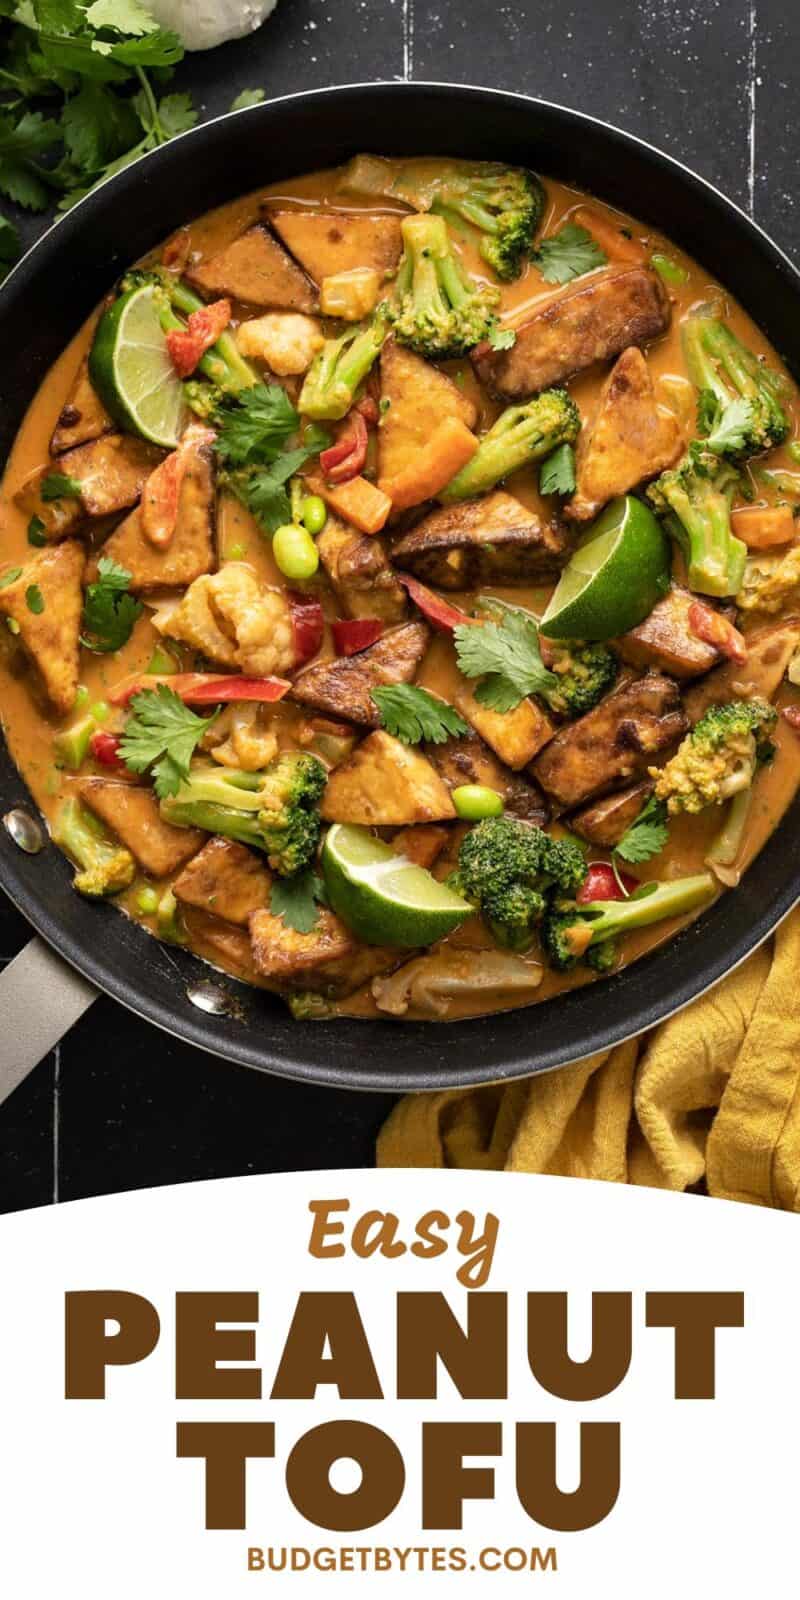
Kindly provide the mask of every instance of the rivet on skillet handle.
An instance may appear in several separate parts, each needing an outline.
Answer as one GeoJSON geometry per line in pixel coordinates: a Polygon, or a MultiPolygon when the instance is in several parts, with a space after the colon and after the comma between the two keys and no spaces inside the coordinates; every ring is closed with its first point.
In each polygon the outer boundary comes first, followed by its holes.
{"type": "Polygon", "coordinates": [[[97,998],[99,991],[42,941],[34,937],[0,974],[0,1018],[4,1019],[0,1032],[0,1105],[60,1040],[97,998]]]}
{"type": "Polygon", "coordinates": [[[45,848],[46,836],[40,822],[24,809],[19,807],[11,810],[3,816],[3,824],[10,838],[26,854],[37,854],[45,848]]]}

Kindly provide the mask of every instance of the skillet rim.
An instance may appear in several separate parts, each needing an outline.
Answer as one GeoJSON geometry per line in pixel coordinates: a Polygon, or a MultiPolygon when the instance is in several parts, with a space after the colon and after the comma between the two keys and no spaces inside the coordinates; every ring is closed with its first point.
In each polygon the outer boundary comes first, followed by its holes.
{"type": "MultiPolygon", "coordinates": [[[[767,938],[800,897],[800,852],[786,851],[792,821],[800,821],[799,794],[738,888],[735,908],[726,894],[669,943],[642,957],[617,976],[537,1005],[443,1025],[343,1019],[311,1030],[292,1020],[279,1000],[280,1013],[263,1011],[264,992],[221,975],[234,1000],[234,1016],[202,1017],[186,999],[186,986],[198,975],[197,958],[161,944],[114,909],[106,908],[107,923],[98,923],[103,909],[74,895],[67,860],[53,848],[36,857],[22,857],[3,830],[0,839],[0,884],[30,923],[62,956],[106,993],[174,1037],[221,1057],[271,1074],[343,1088],[390,1091],[455,1088],[531,1075],[601,1051],[635,1036],[677,1012],[735,968],[767,938]],[[546,1036],[553,1018],[564,1022],[567,1043],[556,1037],[537,1045],[533,1061],[525,1048],[525,1020],[540,1023],[546,1036]],[[467,1064],[451,1066],[461,1052],[467,1064]],[[137,981],[125,970],[139,966],[137,981]],[[372,1060],[360,1061],[366,1044],[372,1060]]],[[[246,112],[267,126],[285,107],[314,107],[355,98],[462,100],[469,116],[501,105],[519,117],[533,117],[532,140],[545,139],[548,120],[574,136],[574,129],[597,134],[604,148],[633,152],[642,166],[668,174],[692,202],[695,216],[720,215],[751,251],[752,262],[779,276],[784,292],[800,292],[800,271],[760,226],[710,182],[648,142],[588,114],[511,91],[417,80],[410,82],[354,83],[277,97],[246,112]]],[[[214,144],[241,111],[210,120],[170,141],[90,194],[33,245],[0,288],[0,319],[12,309],[14,297],[65,248],[82,236],[92,217],[109,215],[129,193],[180,167],[189,156],[184,143],[214,144]]],[[[0,772],[7,776],[11,805],[32,803],[3,742],[0,751],[0,772]]],[[[757,321],[766,328],[772,317],[759,311],[757,321]]],[[[799,345],[793,368],[800,369],[799,345]]]]}

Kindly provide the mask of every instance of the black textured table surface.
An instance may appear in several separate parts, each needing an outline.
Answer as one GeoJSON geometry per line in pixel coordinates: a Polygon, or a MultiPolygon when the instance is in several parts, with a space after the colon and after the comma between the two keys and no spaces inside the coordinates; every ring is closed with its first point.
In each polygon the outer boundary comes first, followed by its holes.
{"type": "MultiPolygon", "coordinates": [[[[669,151],[724,189],[792,254],[799,220],[791,107],[800,85],[800,14],[784,0],[617,0],[353,0],[279,0],[278,10],[257,35],[183,62],[176,87],[189,87],[205,117],[225,111],[240,88],[263,86],[268,96],[343,82],[406,78],[486,84],[562,102],[614,122],[669,151]]],[[[271,1080],[180,1045],[103,997],[0,1110],[0,1207],[2,1211],[144,1186],[253,1172],[371,1165],[376,1131],[393,1101],[388,1095],[335,1092],[271,1080]]],[[[0,958],[9,960],[29,937],[23,919],[0,896],[0,958]]],[[[35,222],[25,227],[28,240],[41,230],[35,222]]]]}

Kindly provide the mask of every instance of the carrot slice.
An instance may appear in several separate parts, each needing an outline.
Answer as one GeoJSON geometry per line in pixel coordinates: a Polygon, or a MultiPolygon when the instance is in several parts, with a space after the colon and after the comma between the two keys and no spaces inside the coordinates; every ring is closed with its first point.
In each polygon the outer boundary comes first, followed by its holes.
{"type": "Polygon", "coordinates": [[[785,503],[773,506],[747,506],[732,512],[731,523],[734,534],[751,549],[765,549],[789,543],[795,537],[795,525],[791,507],[785,503]]]}
{"type": "Polygon", "coordinates": [[[388,496],[362,476],[357,476],[342,484],[328,484],[320,474],[309,474],[305,480],[310,494],[321,496],[333,511],[364,534],[375,534],[383,528],[392,508],[392,503],[388,496]]]}
{"type": "Polygon", "coordinates": [[[455,417],[447,417],[438,425],[407,468],[392,479],[381,480],[379,487],[391,498],[393,511],[404,510],[435,497],[474,455],[478,447],[478,440],[462,421],[455,417]]]}

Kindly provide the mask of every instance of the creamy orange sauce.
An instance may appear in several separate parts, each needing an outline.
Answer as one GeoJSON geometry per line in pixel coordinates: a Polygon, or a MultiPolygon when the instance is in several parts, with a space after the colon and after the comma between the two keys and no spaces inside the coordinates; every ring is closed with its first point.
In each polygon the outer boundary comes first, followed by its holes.
{"type": "MultiPolygon", "coordinates": [[[[660,250],[687,272],[686,282],[669,289],[673,312],[671,330],[646,352],[660,401],[677,413],[690,437],[694,416],[694,392],[687,380],[680,347],[680,319],[693,306],[714,300],[740,338],[774,367],[783,367],[777,355],[748,315],[706,271],[661,234],[567,186],[545,178],[549,203],[542,231],[552,232],[583,205],[631,235],[631,248],[640,247],[643,261],[660,250]]],[[[38,806],[49,821],[76,777],[58,769],[53,760],[53,737],[59,726],[37,694],[31,675],[11,635],[0,628],[0,715],[7,744],[38,806]]],[[[7,464],[0,497],[0,563],[24,563],[30,556],[25,519],[12,500],[22,481],[47,461],[49,440],[81,359],[90,345],[95,317],[86,323],[54,365],[28,409],[7,464]]],[[[359,209],[359,200],[336,191],[336,172],[322,172],[250,194],[205,215],[190,227],[192,249],[206,255],[226,245],[257,217],[263,200],[343,211],[359,209]]],[[[781,721],[776,732],[777,755],[759,778],[739,868],[751,861],[781,818],[800,781],[800,739],[781,721]]],[[[283,582],[272,561],[269,544],[243,506],[230,496],[221,497],[217,533],[219,562],[244,559],[269,583],[283,582]]],[[[83,652],[81,678],[92,702],[102,700],[111,686],[128,674],[145,669],[159,639],[146,606],[128,644],[113,658],[83,652]]],[[[703,870],[703,857],[719,825],[719,810],[711,806],[698,817],[679,817],[672,825],[669,847],[653,865],[653,876],[674,877],[703,870]]],[[[530,264],[517,282],[502,287],[501,315],[513,323],[554,292],[530,264]]],[[[457,677],[452,647],[445,638],[435,636],[419,681],[451,700],[457,677]]],[[[509,479],[506,487],[529,507],[549,519],[556,507],[539,496],[537,469],[526,469],[509,479]]],[[[580,374],[568,386],[585,420],[591,419],[607,366],[580,374]]],[[[234,941],[228,955],[209,942],[200,916],[194,918],[192,941],[198,953],[243,976],[234,941]]],[[[480,431],[500,410],[480,391],[468,360],[446,367],[481,405],[480,431]]],[[[671,936],[676,923],[663,923],[627,938],[623,958],[625,963],[671,936]]],[[[546,971],[537,996],[541,999],[594,978],[587,969],[564,975],[546,971]]],[[[476,917],[451,936],[449,943],[464,948],[491,947],[491,940],[476,917]]],[[[518,588],[492,591],[519,604],[541,611],[549,591],[518,588]]],[[[273,712],[282,742],[291,745],[301,715],[287,703],[273,712]]],[[[378,1015],[368,988],[338,1004],[339,1012],[364,1017],[378,1015]]],[[[470,273],[479,278],[488,276],[481,258],[460,235],[456,239],[470,273]]],[[[154,923],[136,911],[136,897],[146,880],[142,877],[116,902],[150,928],[154,923]]],[[[337,611],[322,581],[313,585],[330,617],[337,611]]],[[[363,209],[407,212],[407,207],[362,200],[363,209]]],[[[784,450],[774,453],[771,463],[791,469],[794,465],[784,450]]],[[[456,594],[447,597],[468,609],[474,597],[456,594]]],[[[468,1007],[452,1005],[449,1016],[473,1014],[468,1007]]],[[[452,853],[436,870],[442,877],[452,864],[452,853]]],[[[800,412],[795,391],[793,411],[795,433],[800,412]]],[[[87,761],[79,776],[98,769],[87,761]]],[[[328,637],[323,651],[332,653],[328,637]]]]}

